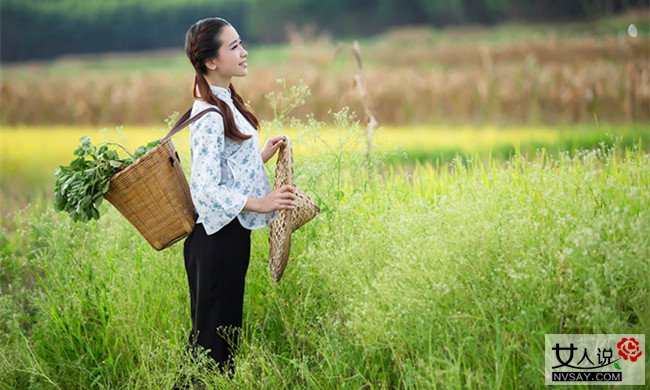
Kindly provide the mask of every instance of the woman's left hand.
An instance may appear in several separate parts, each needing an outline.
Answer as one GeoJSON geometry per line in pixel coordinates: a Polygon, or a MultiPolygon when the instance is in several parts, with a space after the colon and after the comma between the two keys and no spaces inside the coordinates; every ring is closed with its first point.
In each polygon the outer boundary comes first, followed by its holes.
{"type": "Polygon", "coordinates": [[[268,139],[261,153],[262,159],[265,164],[276,152],[279,148],[284,145],[286,140],[285,136],[276,136],[268,139]]]}

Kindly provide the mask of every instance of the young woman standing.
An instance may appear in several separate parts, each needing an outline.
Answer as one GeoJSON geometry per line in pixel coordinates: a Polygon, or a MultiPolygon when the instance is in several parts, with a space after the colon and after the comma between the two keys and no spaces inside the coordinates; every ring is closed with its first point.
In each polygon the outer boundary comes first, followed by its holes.
{"type": "Polygon", "coordinates": [[[222,18],[201,19],[186,32],[185,51],[196,73],[193,89],[194,102],[192,116],[212,106],[220,112],[210,111],[190,125],[190,138],[192,162],[190,185],[191,196],[198,214],[195,229],[184,241],[184,255],[190,293],[192,327],[189,344],[192,348],[198,345],[210,350],[207,354],[213,358],[221,370],[234,371],[233,357],[241,328],[245,277],[249,263],[251,230],[266,227],[277,214],[277,210],[295,208],[295,189],[287,185],[272,191],[264,165],[284,143],[282,135],[270,138],[261,152],[258,146],[259,123],[253,112],[244,102],[231,83],[231,77],[243,77],[247,75],[247,53],[235,28],[222,18]]]}

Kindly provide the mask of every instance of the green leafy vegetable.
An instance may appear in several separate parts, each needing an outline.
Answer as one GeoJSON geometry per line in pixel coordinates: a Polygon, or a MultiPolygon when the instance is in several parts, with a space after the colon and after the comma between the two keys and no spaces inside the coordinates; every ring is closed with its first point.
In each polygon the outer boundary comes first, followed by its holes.
{"type": "Polygon", "coordinates": [[[152,149],[159,144],[159,140],[153,141],[144,146],[139,146],[132,155],[122,145],[111,143],[105,143],[98,147],[94,146],[88,136],[80,138],[80,145],[74,152],[76,159],[72,160],[69,166],[60,166],[55,173],[54,208],[58,211],[66,211],[74,221],[86,222],[92,219],[99,219],[99,207],[102,202],[104,194],[108,191],[112,177],[145,155],[152,149]],[[126,151],[130,157],[121,159],[116,151],[109,149],[107,145],[117,145],[126,151]]]}

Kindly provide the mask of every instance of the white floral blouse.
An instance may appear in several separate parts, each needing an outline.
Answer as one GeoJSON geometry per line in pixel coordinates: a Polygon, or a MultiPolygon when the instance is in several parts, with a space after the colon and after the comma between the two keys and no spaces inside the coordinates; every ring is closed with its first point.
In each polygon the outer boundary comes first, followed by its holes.
{"type": "MultiPolygon", "coordinates": [[[[212,92],[220,99],[227,103],[233,112],[236,124],[240,132],[253,135],[250,139],[242,141],[233,141],[224,136],[224,124],[221,115],[216,112],[209,112],[190,125],[190,147],[192,162],[190,184],[191,196],[198,215],[197,224],[202,223],[208,235],[215,233],[237,217],[242,226],[251,230],[265,227],[278,215],[277,211],[269,213],[260,213],[242,210],[248,198],[262,198],[272,191],[258,145],[258,132],[235,107],[229,89],[211,85],[212,92]]],[[[209,107],[217,107],[196,98],[191,112],[192,116],[209,107]]]]}

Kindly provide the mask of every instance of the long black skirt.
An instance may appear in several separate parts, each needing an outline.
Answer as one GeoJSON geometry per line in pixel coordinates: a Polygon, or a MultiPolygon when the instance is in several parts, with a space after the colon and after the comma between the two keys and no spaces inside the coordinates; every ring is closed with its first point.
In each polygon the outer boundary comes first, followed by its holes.
{"type": "Polygon", "coordinates": [[[188,347],[194,352],[198,345],[209,350],[208,354],[218,365],[221,370],[234,371],[233,357],[236,351],[242,324],[242,317],[245,280],[250,258],[250,240],[251,230],[244,228],[236,216],[231,222],[213,234],[207,235],[203,225],[198,223],[191,234],[184,241],[184,256],[190,294],[192,329],[189,336],[188,347]]]}

